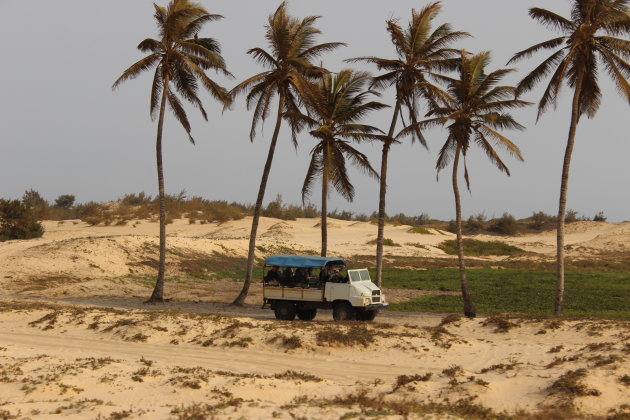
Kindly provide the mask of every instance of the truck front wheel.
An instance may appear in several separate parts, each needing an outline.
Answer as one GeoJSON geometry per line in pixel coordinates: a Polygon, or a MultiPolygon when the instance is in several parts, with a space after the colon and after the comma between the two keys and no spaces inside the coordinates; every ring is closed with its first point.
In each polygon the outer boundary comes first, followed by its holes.
{"type": "Polygon", "coordinates": [[[276,319],[291,321],[295,319],[296,314],[296,310],[295,306],[292,302],[284,301],[277,301],[275,305],[275,309],[274,311],[276,319]]]}
{"type": "Polygon", "coordinates": [[[317,313],[317,308],[312,308],[314,309],[301,310],[297,312],[297,315],[300,320],[306,321],[310,321],[314,319],[317,313]]]}
{"type": "Polygon", "coordinates": [[[335,321],[339,321],[352,320],[356,319],[356,314],[355,309],[351,306],[349,302],[336,302],[333,306],[333,317],[335,321]]]}
{"type": "Polygon", "coordinates": [[[373,321],[375,318],[378,312],[377,310],[361,310],[357,312],[357,320],[362,321],[373,321]]]}

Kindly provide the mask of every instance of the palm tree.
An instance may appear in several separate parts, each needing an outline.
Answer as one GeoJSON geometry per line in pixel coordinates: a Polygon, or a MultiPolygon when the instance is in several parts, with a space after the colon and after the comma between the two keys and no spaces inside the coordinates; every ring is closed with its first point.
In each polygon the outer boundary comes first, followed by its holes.
{"type": "Polygon", "coordinates": [[[366,102],[367,97],[375,92],[363,89],[371,76],[367,73],[345,69],[335,75],[325,74],[317,85],[309,84],[301,88],[306,94],[304,98],[309,115],[300,114],[291,115],[295,125],[305,124],[314,130],[309,133],[320,142],[310,151],[312,156],[302,190],[303,201],[310,195],[313,183],[321,175],[322,183],[321,232],[322,239],[321,256],[327,256],[327,200],[330,185],[349,202],[354,200],[354,188],[349,179],[346,167],[346,159],[368,175],[378,178],[377,174],[371,166],[366,156],[354,148],[347,139],[357,141],[378,139],[381,132],[378,128],[358,123],[370,111],[381,109],[387,106],[375,101],[366,102]]]}
{"type": "Polygon", "coordinates": [[[148,303],[162,302],[164,285],[166,240],[166,223],[165,196],[162,154],[162,137],[165,110],[167,101],[176,118],[187,132],[190,142],[194,144],[187,115],[177,94],[200,109],[202,115],[207,121],[207,115],[198,96],[198,79],[202,85],[215,99],[224,102],[228,99],[227,92],[205,74],[206,70],[219,70],[229,76],[224,60],[220,54],[219,44],[213,38],[199,38],[198,33],[205,23],[222,18],[220,15],[210,14],[197,3],[186,0],[172,0],[166,8],[154,4],[155,12],[154,17],[157,23],[159,39],[146,38],[138,46],[139,51],[151,53],[130,66],[113,84],[113,90],[126,80],[135,78],[141,73],[155,67],[150,99],[150,115],[153,120],[159,107],[159,113],[156,146],[159,200],[160,237],[158,275],[155,287],[148,303]]]}
{"type": "Polygon", "coordinates": [[[461,156],[463,157],[464,177],[470,191],[470,183],[466,160],[467,153],[472,144],[476,143],[486,154],[492,163],[509,176],[510,172],[497,153],[494,147],[500,147],[516,158],[523,160],[519,148],[496,130],[501,129],[524,129],[506,110],[523,107],[530,103],[516,99],[512,99],[516,90],[514,87],[497,85],[504,76],[513,69],[500,69],[486,75],[485,69],[490,60],[490,54],[486,52],[471,56],[462,50],[458,66],[459,78],[439,77],[448,85],[447,89],[449,97],[445,105],[432,107],[427,116],[433,117],[406,129],[425,128],[439,125],[448,127],[448,138],[440,150],[436,166],[438,173],[453,160],[452,183],[455,200],[458,254],[460,281],[464,306],[464,314],[469,317],[476,317],[476,312],[469,290],[464,261],[460,194],[458,184],[458,173],[461,156]]]}
{"type": "MultiPolygon", "coordinates": [[[[377,243],[376,256],[376,281],[380,288],[382,281],[383,238],[386,213],[385,208],[387,183],[388,153],[397,136],[394,135],[398,119],[402,119],[402,108],[408,110],[408,120],[411,125],[416,125],[419,110],[418,100],[423,99],[432,105],[443,96],[443,92],[427,80],[426,76],[436,71],[452,69],[454,64],[451,58],[460,51],[449,47],[454,42],[470,35],[464,32],[453,31],[449,24],[442,24],[432,31],[433,21],[441,10],[441,2],[435,2],[418,11],[412,9],[412,18],[407,29],[403,29],[394,18],[387,21],[387,27],[398,56],[394,60],[375,57],[362,57],[348,60],[352,62],[361,61],[375,64],[379,70],[385,70],[384,74],[374,78],[373,87],[380,88],[395,86],[396,100],[387,139],[383,143],[380,176],[377,243]]],[[[405,132],[412,135],[412,142],[417,140],[426,147],[426,143],[420,129],[405,132]]]]}
{"type": "MultiPolygon", "coordinates": [[[[230,93],[231,99],[247,91],[246,100],[248,109],[253,106],[254,110],[250,134],[251,142],[255,138],[257,123],[264,122],[269,113],[272,100],[278,95],[278,107],[275,128],[272,136],[255,206],[249,243],[246,275],[242,290],[233,303],[235,305],[243,305],[251,283],[255,255],[255,246],[259,219],[269,174],[283,117],[286,112],[297,112],[301,101],[298,81],[307,78],[311,79],[321,76],[326,70],[310,62],[322,54],[345,44],[336,42],[315,45],[315,38],[320,32],[314,25],[319,16],[310,16],[300,20],[287,14],[285,1],[269,18],[266,27],[266,38],[270,47],[270,52],[260,48],[252,48],[248,52],[259,63],[269,69],[247,79],[236,86],[230,93]]],[[[293,141],[296,145],[296,131],[293,131],[293,141]]]]}
{"type": "Polygon", "coordinates": [[[564,280],[564,229],[570,165],[578,123],[582,114],[592,119],[598,110],[602,96],[598,81],[598,70],[603,67],[615,83],[619,92],[630,102],[630,85],[627,78],[630,77],[630,41],[617,37],[630,34],[630,13],[628,0],[572,0],[570,18],[566,18],[546,9],[532,8],[528,12],[531,18],[552,29],[561,32],[562,36],[534,45],[514,55],[510,62],[514,62],[527,58],[540,51],[553,50],[552,54],[522,80],[517,87],[519,94],[530,90],[549,75],[553,73],[538,106],[538,120],[550,105],[556,105],[560,90],[565,81],[573,91],[570,125],[563,163],[557,223],[557,284],[554,312],[557,317],[563,312],[564,280]]]}

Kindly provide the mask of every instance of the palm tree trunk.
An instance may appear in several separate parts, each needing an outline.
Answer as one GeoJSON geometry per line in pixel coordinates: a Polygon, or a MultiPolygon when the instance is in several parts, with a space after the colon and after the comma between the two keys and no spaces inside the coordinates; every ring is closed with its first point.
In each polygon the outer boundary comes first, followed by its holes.
{"type": "Polygon", "coordinates": [[[323,150],[323,161],[322,184],[322,196],[321,219],[321,236],[322,240],[321,251],[321,256],[326,258],[327,248],[327,207],[328,185],[328,147],[326,144],[323,150]]]}
{"type": "Polygon", "coordinates": [[[257,230],[265,192],[268,179],[273,159],[282,121],[283,110],[284,106],[284,95],[281,90],[279,97],[277,120],[269,148],[267,159],[264,168],[253,216],[252,226],[250,234],[245,280],[241,291],[232,304],[242,306],[248,293],[251,283],[255,258],[255,250],[257,230]]]}
{"type": "Polygon", "coordinates": [[[163,82],[163,91],[161,101],[156,143],[156,154],[158,182],[159,221],[159,230],[160,234],[159,245],[159,253],[158,274],[155,286],[152,295],[145,303],[155,303],[164,301],[163,294],[164,289],[165,271],[166,235],[166,220],[165,197],[165,192],[163,171],[162,148],[162,138],[164,118],[169,79],[165,76],[163,82]]]}
{"type": "Polygon", "coordinates": [[[461,204],[457,178],[459,158],[462,146],[458,145],[456,151],[454,159],[452,180],[454,196],[455,196],[456,216],[456,227],[458,255],[460,282],[464,307],[464,314],[468,317],[472,318],[476,317],[476,312],[469,290],[469,289],[464,260],[464,255],[462,229],[461,204]]]}
{"type": "Polygon", "coordinates": [[[376,282],[379,287],[382,287],[382,272],[383,250],[383,243],[385,219],[385,211],[386,193],[387,185],[386,181],[387,177],[387,168],[388,154],[392,143],[392,139],[401,106],[400,100],[397,99],[393,116],[388,134],[388,141],[384,142],[382,154],[382,158],[380,176],[379,205],[377,238],[376,259],[376,282]]]}
{"type": "Polygon", "coordinates": [[[557,271],[556,294],[554,308],[554,312],[555,316],[562,316],[564,300],[564,230],[566,210],[566,203],[568,188],[568,182],[571,158],[573,150],[576,133],[580,115],[579,112],[579,102],[581,94],[581,87],[584,75],[580,73],[577,78],[572,105],[572,112],[570,126],[563,164],[557,222],[557,271]]]}

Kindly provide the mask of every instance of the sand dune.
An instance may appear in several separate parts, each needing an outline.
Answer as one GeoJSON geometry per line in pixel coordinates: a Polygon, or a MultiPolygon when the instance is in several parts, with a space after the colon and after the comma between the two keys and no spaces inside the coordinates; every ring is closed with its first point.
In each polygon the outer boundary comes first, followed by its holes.
{"type": "MultiPolygon", "coordinates": [[[[319,314],[314,323],[276,321],[269,310],[260,309],[260,289],[254,286],[244,308],[227,306],[239,290],[240,282],[227,279],[199,282],[181,268],[209,257],[215,264],[246,256],[250,218],[217,225],[177,221],[168,227],[169,303],[153,308],[142,304],[154,275],[157,256],[157,224],[144,221],[123,226],[91,227],[77,221],[45,222],[46,234],[37,240],[0,242],[0,418],[48,419],[59,416],[73,419],[298,418],[362,418],[378,412],[381,418],[448,418],[467,418],[486,409],[513,414],[523,409],[535,418],[547,418],[560,412],[564,418],[630,415],[630,323],[600,321],[564,321],[483,317],[473,320],[427,314],[385,313],[374,323],[333,323],[328,314],[319,314]],[[425,410],[442,414],[425,417],[415,413],[425,410]]],[[[321,234],[315,218],[286,221],[260,219],[259,255],[280,252],[317,252],[321,234]]],[[[568,254],[588,258],[612,251],[626,252],[630,244],[630,223],[577,222],[568,226],[568,254]]],[[[386,226],[385,236],[402,246],[386,247],[387,258],[402,257],[450,258],[435,246],[454,235],[432,229],[430,234],[411,233],[409,226],[386,226]]],[[[331,256],[373,255],[376,226],[370,223],[333,220],[329,230],[331,256]]],[[[532,252],[520,258],[551,258],[555,250],[555,232],[510,237],[474,236],[483,240],[501,240],[532,252]]],[[[405,300],[427,292],[410,290],[388,290],[389,301],[405,300]]],[[[199,275],[221,268],[198,266],[199,275]]]]}

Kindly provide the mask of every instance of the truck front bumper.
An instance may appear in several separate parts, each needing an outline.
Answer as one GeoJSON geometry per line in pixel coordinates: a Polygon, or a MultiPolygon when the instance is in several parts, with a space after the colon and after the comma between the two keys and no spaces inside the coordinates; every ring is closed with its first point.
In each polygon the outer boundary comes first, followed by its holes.
{"type": "Polygon", "coordinates": [[[388,302],[384,302],[382,303],[371,304],[366,306],[361,307],[361,309],[368,310],[376,310],[381,309],[390,305],[389,304],[388,302]]]}

